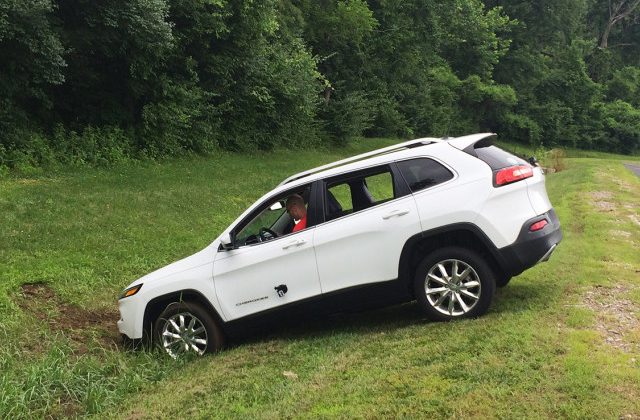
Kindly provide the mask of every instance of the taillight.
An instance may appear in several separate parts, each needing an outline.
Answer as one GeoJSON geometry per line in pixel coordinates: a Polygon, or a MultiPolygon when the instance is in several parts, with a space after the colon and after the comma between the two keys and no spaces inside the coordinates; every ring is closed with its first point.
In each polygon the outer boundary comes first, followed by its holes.
{"type": "Polygon", "coordinates": [[[527,164],[518,166],[502,169],[495,173],[495,185],[500,186],[515,182],[523,179],[528,178],[533,176],[533,168],[527,164]]]}
{"type": "Polygon", "coordinates": [[[541,221],[534,223],[530,228],[530,232],[534,232],[542,229],[548,224],[547,220],[541,220],[541,221]]]}

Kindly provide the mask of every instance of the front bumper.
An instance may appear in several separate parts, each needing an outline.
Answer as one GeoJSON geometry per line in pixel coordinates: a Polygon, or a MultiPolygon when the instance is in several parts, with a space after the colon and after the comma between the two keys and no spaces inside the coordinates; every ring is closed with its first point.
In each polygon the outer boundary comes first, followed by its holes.
{"type": "Polygon", "coordinates": [[[547,261],[563,238],[563,234],[561,229],[559,220],[553,208],[549,212],[531,219],[525,222],[517,239],[513,244],[499,250],[501,262],[504,271],[510,276],[515,276],[541,262],[547,261]],[[534,232],[529,231],[532,225],[546,219],[547,225],[543,228],[534,232]]]}
{"type": "Polygon", "coordinates": [[[131,339],[138,339],[143,337],[143,318],[144,314],[141,308],[145,307],[144,303],[138,295],[125,298],[119,300],[119,309],[121,317],[117,324],[119,332],[123,335],[131,339]]]}

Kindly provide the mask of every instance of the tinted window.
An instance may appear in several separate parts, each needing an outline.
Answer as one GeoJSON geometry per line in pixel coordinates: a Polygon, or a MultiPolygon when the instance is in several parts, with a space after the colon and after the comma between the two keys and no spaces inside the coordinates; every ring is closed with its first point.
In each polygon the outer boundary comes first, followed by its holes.
{"type": "Polygon", "coordinates": [[[325,208],[326,220],[330,220],[371,207],[394,198],[394,184],[393,177],[388,167],[384,167],[377,171],[368,172],[359,176],[351,176],[347,179],[334,179],[328,182],[325,198],[325,208]]]}
{"type": "Polygon", "coordinates": [[[528,164],[525,160],[518,157],[513,154],[494,145],[489,145],[484,142],[479,142],[474,145],[473,149],[465,151],[477,157],[489,165],[494,170],[520,165],[528,164]]]}
{"type": "Polygon", "coordinates": [[[408,184],[412,192],[415,192],[438,184],[444,182],[453,178],[453,174],[449,170],[439,163],[431,159],[425,158],[419,158],[405,161],[397,162],[398,167],[408,184]]]}
{"type": "Polygon", "coordinates": [[[365,178],[365,185],[371,195],[375,204],[386,200],[394,199],[393,180],[390,172],[385,172],[380,174],[375,175],[365,178]]]}

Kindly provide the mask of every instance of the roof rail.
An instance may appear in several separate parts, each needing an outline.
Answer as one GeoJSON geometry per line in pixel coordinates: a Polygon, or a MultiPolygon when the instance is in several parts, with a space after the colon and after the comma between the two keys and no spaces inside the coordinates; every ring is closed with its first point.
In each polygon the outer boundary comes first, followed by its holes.
{"type": "Polygon", "coordinates": [[[441,139],[429,138],[421,138],[408,141],[368,152],[348,158],[334,162],[311,169],[291,176],[282,181],[279,185],[280,186],[325,170],[337,167],[360,160],[367,158],[372,157],[405,149],[417,147],[437,142],[441,142],[441,139]]]}

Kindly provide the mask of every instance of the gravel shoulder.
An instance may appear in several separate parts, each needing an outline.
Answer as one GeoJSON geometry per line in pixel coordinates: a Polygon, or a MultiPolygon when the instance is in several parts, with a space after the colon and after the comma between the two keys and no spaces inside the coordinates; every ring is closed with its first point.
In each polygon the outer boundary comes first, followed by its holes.
{"type": "Polygon", "coordinates": [[[628,169],[635,173],[639,178],[640,176],[640,164],[623,163],[624,166],[628,169]]]}

